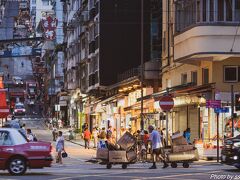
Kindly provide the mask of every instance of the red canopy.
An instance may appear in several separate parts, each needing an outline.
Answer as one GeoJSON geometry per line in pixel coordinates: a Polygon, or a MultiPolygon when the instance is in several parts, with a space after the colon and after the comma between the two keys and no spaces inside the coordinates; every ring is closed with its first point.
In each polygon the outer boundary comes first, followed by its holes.
{"type": "Polygon", "coordinates": [[[0,118],[6,118],[9,114],[9,109],[7,105],[6,98],[6,91],[4,91],[4,87],[2,79],[2,77],[0,77],[0,118]]]}

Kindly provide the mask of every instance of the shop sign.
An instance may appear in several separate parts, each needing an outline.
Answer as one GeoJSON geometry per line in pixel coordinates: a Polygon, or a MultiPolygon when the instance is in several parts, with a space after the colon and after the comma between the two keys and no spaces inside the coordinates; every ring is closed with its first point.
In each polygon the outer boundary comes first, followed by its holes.
{"type": "Polygon", "coordinates": [[[59,105],[62,106],[67,106],[67,101],[59,101],[59,105]]]}
{"type": "Polygon", "coordinates": [[[224,107],[222,108],[215,108],[214,111],[216,113],[229,113],[229,108],[228,107],[224,107]]]}
{"type": "Polygon", "coordinates": [[[209,108],[220,108],[221,106],[221,100],[207,100],[206,103],[206,107],[209,108]]]}

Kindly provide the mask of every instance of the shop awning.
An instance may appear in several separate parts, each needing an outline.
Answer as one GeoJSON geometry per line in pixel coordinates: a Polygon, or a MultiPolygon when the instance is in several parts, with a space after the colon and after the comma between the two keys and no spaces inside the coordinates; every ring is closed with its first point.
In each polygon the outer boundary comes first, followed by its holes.
{"type": "Polygon", "coordinates": [[[194,94],[208,92],[215,88],[214,87],[215,83],[211,83],[203,85],[197,86],[193,85],[192,83],[188,83],[188,84],[176,86],[172,87],[167,90],[167,89],[161,91],[152,95],[156,102],[160,97],[167,93],[167,91],[170,93],[168,94],[175,96],[175,97],[183,95],[189,95],[194,94]]]}

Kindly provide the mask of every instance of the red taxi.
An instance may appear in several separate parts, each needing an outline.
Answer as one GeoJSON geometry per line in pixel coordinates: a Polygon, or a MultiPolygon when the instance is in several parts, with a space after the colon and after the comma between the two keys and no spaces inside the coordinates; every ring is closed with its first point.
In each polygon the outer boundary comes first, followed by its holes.
{"type": "Polygon", "coordinates": [[[26,172],[27,168],[37,168],[50,167],[52,162],[51,150],[52,148],[51,143],[38,141],[40,142],[28,142],[18,129],[8,128],[0,128],[0,170],[5,170],[7,169],[10,174],[15,175],[22,175],[26,172]]]}

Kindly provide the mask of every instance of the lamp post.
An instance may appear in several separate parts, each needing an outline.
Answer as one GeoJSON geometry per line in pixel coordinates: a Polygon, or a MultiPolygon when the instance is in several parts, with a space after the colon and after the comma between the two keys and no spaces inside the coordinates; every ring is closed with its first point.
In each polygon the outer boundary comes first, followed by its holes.
{"type": "Polygon", "coordinates": [[[141,117],[140,115],[141,119],[141,128],[142,132],[144,129],[144,125],[143,108],[143,89],[144,73],[144,47],[143,43],[144,39],[144,0],[141,0],[141,117]]]}

